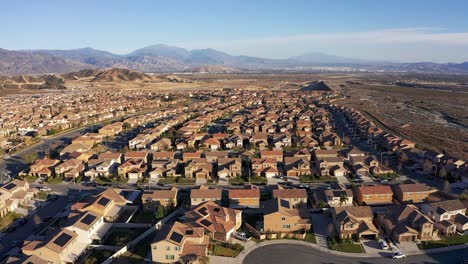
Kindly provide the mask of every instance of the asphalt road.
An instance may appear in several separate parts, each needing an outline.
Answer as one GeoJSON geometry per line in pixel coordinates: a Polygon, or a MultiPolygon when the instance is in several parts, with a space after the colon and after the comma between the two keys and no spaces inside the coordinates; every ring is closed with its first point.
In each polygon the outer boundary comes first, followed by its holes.
{"type": "Polygon", "coordinates": [[[468,251],[464,250],[460,250],[437,254],[409,256],[404,259],[398,259],[394,260],[389,258],[358,258],[333,255],[320,251],[308,246],[285,244],[275,244],[258,248],[247,255],[242,264],[255,264],[259,263],[280,264],[286,263],[288,264],[321,263],[325,264],[332,263],[337,264],[368,263],[403,263],[407,264],[412,263],[454,263],[452,264],[465,263],[463,261],[468,258],[468,251]]]}
{"type": "Polygon", "coordinates": [[[16,175],[28,166],[23,158],[33,153],[38,153],[42,152],[47,153],[51,146],[55,143],[60,141],[69,143],[73,138],[91,130],[91,127],[85,127],[79,129],[64,133],[56,136],[43,139],[43,143],[28,147],[12,155],[0,162],[0,173],[2,176],[4,172],[8,173],[12,176],[16,176],[16,175]]]}

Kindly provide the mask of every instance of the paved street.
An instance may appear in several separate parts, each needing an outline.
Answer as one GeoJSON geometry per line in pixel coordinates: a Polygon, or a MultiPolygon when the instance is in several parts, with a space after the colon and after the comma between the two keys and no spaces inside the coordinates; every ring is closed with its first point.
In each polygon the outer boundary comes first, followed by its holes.
{"type": "Polygon", "coordinates": [[[43,139],[43,143],[32,146],[18,152],[0,162],[0,173],[7,172],[12,176],[16,176],[20,172],[26,168],[27,168],[27,165],[23,158],[33,153],[45,152],[46,153],[53,144],[61,141],[64,142],[69,142],[73,138],[91,130],[86,127],[80,129],[64,133],[57,136],[43,139]]]}
{"type": "Polygon", "coordinates": [[[290,264],[319,263],[349,264],[354,263],[437,263],[465,263],[464,260],[468,258],[468,251],[464,250],[460,250],[437,254],[409,256],[405,259],[394,260],[387,258],[364,258],[341,256],[335,255],[320,251],[308,246],[285,244],[278,244],[262,247],[257,249],[248,254],[242,264],[255,264],[259,263],[280,264],[286,263],[290,264]]]}

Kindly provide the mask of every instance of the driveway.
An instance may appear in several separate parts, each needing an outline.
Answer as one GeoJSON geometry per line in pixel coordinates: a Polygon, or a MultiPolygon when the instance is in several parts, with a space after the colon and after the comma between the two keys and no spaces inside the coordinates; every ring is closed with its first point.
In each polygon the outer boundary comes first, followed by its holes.
{"type": "Polygon", "coordinates": [[[135,184],[139,181],[138,180],[137,178],[129,178],[127,184],[135,184]]]}
{"type": "Polygon", "coordinates": [[[345,185],[350,183],[348,179],[344,176],[336,176],[337,179],[340,184],[344,184],[345,185]]]}
{"type": "Polygon", "coordinates": [[[381,249],[381,248],[379,244],[376,240],[361,240],[361,242],[364,248],[366,253],[376,253],[381,255],[382,256],[386,256],[392,253],[390,249],[386,250],[381,249]]]}

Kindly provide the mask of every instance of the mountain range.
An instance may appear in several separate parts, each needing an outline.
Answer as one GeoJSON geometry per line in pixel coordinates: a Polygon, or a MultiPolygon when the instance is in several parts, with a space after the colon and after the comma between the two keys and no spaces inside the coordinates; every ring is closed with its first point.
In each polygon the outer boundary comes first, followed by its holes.
{"type": "Polygon", "coordinates": [[[440,64],[430,62],[410,63],[377,62],[336,56],[320,53],[309,53],[285,59],[274,59],[246,56],[235,56],[212,49],[200,49],[192,50],[161,44],[135,50],[129,54],[121,55],[115,54],[105,51],[87,48],[64,50],[19,50],[19,51],[0,49],[0,74],[8,75],[29,74],[62,73],[90,69],[125,68],[145,72],[167,73],[172,72],[237,72],[241,71],[296,70],[304,71],[317,69],[314,67],[344,67],[374,71],[401,71],[455,73],[468,73],[468,62],[440,64]]]}

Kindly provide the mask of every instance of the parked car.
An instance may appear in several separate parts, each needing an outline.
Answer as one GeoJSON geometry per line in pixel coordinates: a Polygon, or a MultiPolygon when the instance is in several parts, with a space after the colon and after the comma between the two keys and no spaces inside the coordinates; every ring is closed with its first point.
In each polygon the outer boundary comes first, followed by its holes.
{"type": "Polygon", "coordinates": [[[392,254],[392,258],[395,259],[399,259],[406,258],[406,255],[404,253],[400,252],[396,252],[392,254]]]}
{"type": "Polygon", "coordinates": [[[47,186],[43,186],[45,187],[40,187],[40,190],[43,191],[48,192],[46,191],[51,191],[51,188],[47,186]]]}
{"type": "Polygon", "coordinates": [[[246,241],[250,240],[252,238],[248,236],[247,235],[247,234],[243,232],[233,232],[233,236],[238,239],[245,242],[246,241]]]}
{"type": "Polygon", "coordinates": [[[379,244],[382,249],[387,250],[389,249],[389,247],[386,241],[384,240],[379,240],[379,244]]]}

